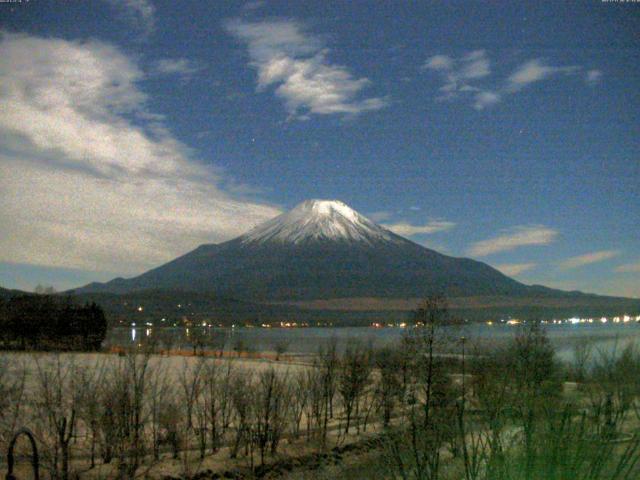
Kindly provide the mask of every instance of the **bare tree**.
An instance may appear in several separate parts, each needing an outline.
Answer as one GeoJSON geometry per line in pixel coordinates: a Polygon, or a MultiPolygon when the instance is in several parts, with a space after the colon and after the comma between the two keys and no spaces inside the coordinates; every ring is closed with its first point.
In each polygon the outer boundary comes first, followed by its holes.
{"type": "Polygon", "coordinates": [[[160,433],[159,443],[169,444],[171,450],[173,460],[178,459],[181,450],[182,438],[182,432],[180,427],[182,423],[182,410],[179,406],[176,393],[174,389],[169,388],[165,393],[164,399],[160,407],[158,414],[158,418],[160,433]]]}
{"type": "Polygon", "coordinates": [[[230,426],[233,413],[233,408],[232,389],[235,377],[238,375],[231,361],[226,361],[224,365],[222,372],[219,401],[220,403],[220,435],[224,436],[230,426]]]}
{"type": "Polygon", "coordinates": [[[323,427],[327,424],[328,410],[328,402],[326,395],[329,390],[326,384],[327,375],[316,361],[312,367],[304,372],[305,378],[305,384],[307,388],[308,396],[305,406],[305,414],[307,422],[306,429],[306,434],[307,440],[311,440],[311,435],[314,430],[322,436],[323,440],[326,435],[326,429],[323,427]]]}
{"type": "Polygon", "coordinates": [[[201,392],[202,386],[202,376],[204,364],[201,359],[194,363],[189,361],[188,359],[184,359],[179,378],[179,382],[181,389],[181,402],[185,411],[185,429],[188,433],[193,429],[194,409],[196,402],[201,392]]]}
{"type": "Polygon", "coordinates": [[[361,398],[370,380],[371,368],[371,349],[366,346],[362,342],[350,341],[347,345],[343,356],[339,364],[338,385],[338,391],[341,396],[346,418],[344,431],[348,435],[353,415],[357,418],[359,414],[361,398]]]}
{"type": "Polygon", "coordinates": [[[165,354],[169,355],[175,346],[177,342],[176,334],[172,329],[168,328],[159,328],[154,330],[154,335],[158,341],[162,349],[165,354]]]}
{"type": "Polygon", "coordinates": [[[275,454],[280,440],[285,429],[288,416],[287,412],[289,401],[287,397],[287,377],[279,375],[272,367],[258,375],[258,380],[253,390],[255,395],[253,406],[252,428],[254,429],[254,439],[260,455],[261,464],[264,464],[265,454],[269,447],[271,454],[275,454]]]}
{"type": "Polygon", "coordinates": [[[229,419],[232,405],[231,398],[231,382],[234,371],[232,367],[232,363],[228,361],[222,364],[212,361],[208,361],[205,365],[203,373],[203,402],[201,405],[204,415],[205,424],[209,434],[209,443],[212,454],[217,451],[220,445],[222,435],[224,435],[229,425],[229,419]]]}
{"type": "Polygon", "coordinates": [[[233,375],[231,386],[231,396],[234,414],[232,423],[235,429],[235,437],[230,452],[231,458],[236,458],[240,448],[245,445],[245,453],[248,453],[248,449],[251,443],[251,433],[252,395],[252,389],[251,387],[252,379],[250,374],[233,375]]]}
{"type": "Polygon", "coordinates": [[[291,428],[293,437],[296,438],[300,435],[300,431],[302,418],[309,401],[310,393],[312,390],[312,385],[310,385],[310,377],[307,371],[301,371],[290,377],[291,401],[289,410],[291,417],[291,428]]]}
{"type": "Polygon", "coordinates": [[[4,452],[10,439],[23,417],[23,411],[27,370],[23,362],[16,359],[16,357],[0,357],[0,447],[4,452]]]}
{"type": "Polygon", "coordinates": [[[100,431],[99,441],[101,449],[102,462],[108,464],[112,461],[115,451],[118,429],[116,416],[118,395],[113,380],[113,372],[109,370],[109,375],[101,386],[97,393],[98,409],[98,427],[100,431]]]}
{"type": "Polygon", "coordinates": [[[222,399],[224,393],[221,388],[222,384],[221,373],[222,367],[214,361],[208,361],[204,367],[202,382],[202,387],[203,391],[202,402],[199,406],[204,419],[204,424],[209,433],[209,441],[212,454],[217,451],[220,441],[220,423],[222,399]]]}
{"type": "Polygon", "coordinates": [[[165,437],[162,436],[161,427],[161,416],[165,410],[165,404],[171,399],[173,394],[169,382],[169,378],[166,369],[159,365],[151,371],[149,376],[146,400],[148,415],[149,430],[151,434],[151,438],[153,459],[157,462],[160,458],[160,446],[163,441],[166,441],[166,430],[164,433],[165,437]]]}
{"type": "Polygon", "coordinates": [[[194,409],[195,422],[194,427],[199,453],[200,461],[205,458],[209,436],[208,435],[208,429],[210,425],[209,418],[209,414],[210,398],[208,394],[207,375],[207,366],[203,365],[199,381],[198,390],[196,394],[194,409]]]}
{"type": "Polygon", "coordinates": [[[97,446],[100,439],[101,430],[100,426],[101,408],[99,398],[96,394],[100,391],[106,372],[106,363],[96,363],[86,368],[80,369],[80,375],[77,381],[79,389],[78,393],[79,397],[79,418],[83,424],[86,435],[90,436],[89,445],[90,468],[94,468],[96,464],[97,446]]]}
{"type": "Polygon", "coordinates": [[[68,480],[70,475],[70,469],[71,443],[75,436],[80,405],[78,380],[79,372],[72,360],[55,355],[54,359],[47,361],[34,356],[37,373],[35,391],[35,405],[45,426],[44,434],[41,438],[51,441],[49,456],[53,477],[68,480]]]}
{"type": "Polygon", "coordinates": [[[203,355],[206,347],[209,343],[208,329],[205,327],[195,327],[189,331],[189,342],[191,345],[194,355],[203,355]]]}
{"type": "Polygon", "coordinates": [[[119,357],[117,362],[111,369],[110,373],[107,377],[107,403],[106,420],[111,438],[109,449],[113,449],[118,458],[118,474],[121,479],[134,477],[145,452],[144,444],[145,406],[145,400],[148,386],[149,368],[149,353],[142,354],[130,353],[123,357],[119,357]]]}
{"type": "Polygon", "coordinates": [[[450,432],[449,421],[453,412],[453,401],[450,378],[441,358],[437,354],[437,348],[448,339],[443,333],[441,327],[449,322],[446,303],[442,297],[435,296],[426,299],[415,313],[417,328],[411,330],[403,340],[403,348],[412,361],[409,366],[410,380],[407,393],[408,397],[402,425],[398,430],[387,434],[387,451],[394,474],[398,474],[404,478],[439,479],[441,463],[441,450],[450,432]]]}
{"type": "Polygon", "coordinates": [[[396,349],[392,348],[385,348],[375,352],[374,360],[378,375],[378,379],[376,383],[375,395],[382,413],[383,426],[388,428],[396,403],[401,399],[402,393],[402,353],[396,349]]]}
{"type": "Polygon", "coordinates": [[[333,419],[333,402],[335,395],[337,384],[337,372],[339,360],[338,358],[337,347],[338,342],[336,337],[331,337],[325,345],[321,345],[318,351],[318,357],[320,360],[320,367],[323,373],[323,377],[322,381],[324,388],[324,395],[327,406],[326,410],[328,414],[328,418],[325,418],[325,424],[329,417],[333,419]]]}

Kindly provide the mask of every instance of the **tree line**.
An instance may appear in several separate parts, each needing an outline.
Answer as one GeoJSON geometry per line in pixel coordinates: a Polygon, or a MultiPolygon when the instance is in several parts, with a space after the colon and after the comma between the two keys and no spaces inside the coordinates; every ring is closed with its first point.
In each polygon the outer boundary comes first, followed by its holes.
{"type": "Polygon", "coordinates": [[[94,303],[76,305],[70,298],[53,295],[37,294],[15,296],[6,301],[0,300],[0,348],[11,350],[80,350],[87,351],[99,349],[107,333],[107,323],[105,315],[101,307],[94,303]]]}

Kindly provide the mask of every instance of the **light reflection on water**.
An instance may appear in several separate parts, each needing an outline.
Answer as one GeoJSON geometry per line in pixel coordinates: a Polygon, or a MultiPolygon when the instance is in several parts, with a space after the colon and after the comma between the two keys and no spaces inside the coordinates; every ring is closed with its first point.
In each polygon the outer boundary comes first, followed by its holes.
{"type": "MultiPolygon", "coordinates": [[[[218,349],[223,345],[224,350],[230,351],[240,342],[250,351],[273,351],[277,343],[286,343],[288,354],[306,354],[315,353],[319,347],[335,337],[339,350],[351,339],[370,342],[377,347],[383,347],[400,341],[407,329],[398,328],[334,327],[284,328],[224,328],[196,327],[207,340],[208,349],[218,349]]],[[[573,357],[573,349],[575,345],[586,340],[590,341],[594,355],[622,351],[628,344],[633,343],[640,347],[640,323],[614,324],[547,325],[545,329],[561,360],[570,361],[573,357]]],[[[133,327],[129,329],[123,328],[115,328],[110,332],[108,340],[110,345],[126,346],[154,338],[161,329],[164,335],[172,335],[173,348],[191,349],[191,336],[184,328],[145,328],[133,327]]],[[[466,337],[468,345],[496,343],[510,339],[518,331],[518,327],[503,325],[470,324],[460,327],[445,327],[445,331],[450,338],[466,337]]]]}

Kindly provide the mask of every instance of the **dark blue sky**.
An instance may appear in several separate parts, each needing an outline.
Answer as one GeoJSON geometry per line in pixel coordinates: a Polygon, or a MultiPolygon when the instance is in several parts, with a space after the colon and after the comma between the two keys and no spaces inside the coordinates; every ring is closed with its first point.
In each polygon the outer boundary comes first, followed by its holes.
{"type": "Polygon", "coordinates": [[[308,198],[336,198],[418,242],[448,254],[480,259],[525,282],[611,294],[640,296],[640,202],[637,191],[640,174],[640,4],[581,2],[195,2],[115,0],[99,2],[39,2],[0,5],[5,58],[19,58],[20,70],[6,60],[1,78],[12,86],[2,94],[15,109],[0,128],[2,162],[13,187],[0,183],[17,206],[0,213],[14,235],[5,243],[0,265],[0,286],[31,288],[40,281],[63,288],[116,275],[132,275],[207,241],[218,242],[308,198]],[[145,146],[123,153],[115,163],[122,177],[99,166],[122,145],[88,148],[100,137],[87,134],[95,126],[144,135],[145,146]],[[138,231],[144,213],[116,226],[105,220],[98,226],[82,217],[102,210],[102,200],[111,204],[107,217],[122,218],[153,203],[172,212],[151,214],[144,235],[166,235],[174,223],[179,234],[159,246],[138,231]],[[14,122],[28,111],[37,125],[68,121],[82,131],[60,139],[14,122]],[[51,92],[70,78],[54,57],[74,71],[80,85],[62,100],[51,92]],[[129,187],[145,183],[145,175],[160,183],[132,208],[129,187]],[[177,158],[170,174],[156,172],[157,144],[177,158]],[[46,217],[49,243],[33,241],[35,219],[46,217]],[[104,238],[110,227],[115,240],[98,252],[89,245],[94,234],[104,238]],[[61,208],[54,200],[70,185],[86,196],[68,198],[61,208]],[[106,250],[142,252],[139,263],[119,254],[110,262],[106,250]],[[27,189],[36,188],[40,207],[23,207],[27,189]],[[133,169],[134,156],[150,151],[150,167],[133,169]],[[105,70],[96,83],[83,82],[94,63],[105,70]],[[94,169],[115,185],[108,201],[94,169]],[[85,151],[71,167],[67,160],[82,144],[85,151]],[[45,104],[30,101],[32,91],[44,93],[45,104]],[[80,232],[71,239],[60,224],[80,232]],[[124,86],[113,101],[111,85],[124,86]],[[82,213],[75,202],[94,206],[82,213]],[[61,180],[60,171],[78,176],[61,180]],[[207,216],[188,209],[207,208],[207,216]],[[115,56],[122,59],[115,67],[109,64],[115,56]]]}

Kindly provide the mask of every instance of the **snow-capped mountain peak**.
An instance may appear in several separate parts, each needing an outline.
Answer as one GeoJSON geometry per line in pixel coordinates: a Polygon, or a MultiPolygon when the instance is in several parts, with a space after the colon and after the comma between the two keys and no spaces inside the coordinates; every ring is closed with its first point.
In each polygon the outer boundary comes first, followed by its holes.
{"type": "Polygon", "coordinates": [[[357,212],[342,202],[335,200],[308,200],[301,203],[291,210],[260,225],[241,237],[243,243],[266,242],[292,243],[296,244],[309,240],[340,240],[365,242],[371,244],[376,242],[385,241],[397,243],[399,238],[387,230],[357,212]]]}

